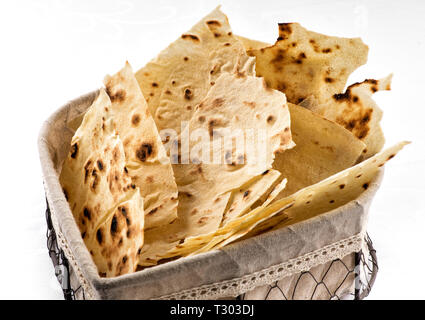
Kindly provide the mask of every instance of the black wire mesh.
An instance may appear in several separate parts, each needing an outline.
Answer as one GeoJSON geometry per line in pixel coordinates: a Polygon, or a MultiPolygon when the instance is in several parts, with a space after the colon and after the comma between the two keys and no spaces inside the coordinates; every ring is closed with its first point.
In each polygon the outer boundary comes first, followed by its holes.
{"type": "Polygon", "coordinates": [[[284,278],[269,285],[259,287],[238,297],[240,300],[260,299],[267,300],[311,300],[315,299],[326,300],[361,300],[368,296],[375,280],[378,269],[376,252],[368,235],[365,240],[367,248],[357,253],[351,254],[341,259],[336,259],[327,263],[317,266],[307,271],[303,272],[284,278]]]}
{"type": "MultiPolygon", "coordinates": [[[[260,298],[265,300],[278,299],[283,300],[304,299],[329,299],[333,300],[348,299],[361,300],[368,296],[374,283],[378,270],[376,251],[373,247],[372,241],[367,234],[365,241],[368,249],[347,256],[342,259],[336,259],[325,264],[312,269],[275,282],[273,284],[261,287],[260,294],[258,294],[258,288],[255,298],[260,298]]],[[[49,254],[55,268],[55,274],[62,288],[65,300],[86,299],[84,289],[80,286],[76,286],[72,287],[71,283],[78,283],[77,280],[71,281],[72,278],[76,279],[66,257],[58,245],[55,231],[52,224],[49,204],[47,203],[46,215],[47,227],[47,246],[49,254]]],[[[238,300],[252,299],[252,294],[248,292],[237,297],[238,300]]]]}
{"type": "Polygon", "coordinates": [[[373,246],[372,240],[370,238],[367,234],[365,239],[367,246],[367,255],[362,251],[356,254],[356,258],[358,259],[357,268],[358,268],[356,280],[356,299],[361,300],[368,296],[373,286],[379,269],[376,251],[373,246]]]}
{"type": "Polygon", "coordinates": [[[67,259],[62,249],[58,245],[56,235],[51,219],[51,215],[49,205],[47,201],[46,215],[47,229],[46,238],[47,236],[47,246],[49,254],[55,269],[55,274],[58,281],[61,286],[64,296],[65,300],[76,300],[77,296],[85,299],[84,289],[80,286],[74,289],[71,286],[71,273],[74,271],[70,267],[67,259]]]}

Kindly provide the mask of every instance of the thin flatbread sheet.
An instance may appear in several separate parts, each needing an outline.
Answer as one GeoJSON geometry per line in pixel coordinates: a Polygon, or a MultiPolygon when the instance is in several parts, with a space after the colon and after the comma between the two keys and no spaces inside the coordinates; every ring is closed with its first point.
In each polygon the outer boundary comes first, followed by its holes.
{"type": "Polygon", "coordinates": [[[237,189],[232,192],[231,200],[229,201],[228,210],[224,213],[221,225],[225,225],[229,221],[241,216],[247,212],[264,194],[268,194],[278,180],[281,175],[279,171],[275,170],[268,170],[260,176],[256,177],[251,181],[237,189]]]}
{"type": "Polygon", "coordinates": [[[145,234],[145,245],[142,251],[140,265],[144,266],[153,265],[171,249],[188,237],[215,232],[220,226],[231,192],[270,169],[276,153],[284,151],[294,146],[291,138],[289,113],[285,97],[282,93],[265,87],[263,80],[259,78],[237,74],[223,74],[217,81],[200,104],[184,131],[176,142],[180,149],[178,156],[180,163],[173,165],[176,180],[179,190],[179,209],[177,222],[145,234]],[[199,132],[198,139],[194,139],[192,134],[187,150],[191,153],[185,154],[184,138],[192,132],[199,132]],[[249,132],[254,138],[252,143],[245,143],[249,132]],[[213,152],[217,141],[222,147],[219,152],[213,152]],[[218,153],[218,162],[213,160],[218,153]],[[243,142],[238,144],[233,138],[243,142]],[[195,149],[203,152],[194,152],[195,149]],[[225,142],[226,138],[231,144],[225,142]]]}
{"type": "Polygon", "coordinates": [[[279,38],[273,46],[250,50],[248,54],[256,57],[256,75],[265,78],[266,82],[270,87],[281,91],[285,93],[289,102],[297,104],[312,94],[320,102],[324,101],[333,95],[342,92],[351,73],[367,61],[368,47],[358,38],[342,38],[329,36],[309,31],[297,23],[279,23],[279,38]]]}
{"type": "Polygon", "coordinates": [[[273,168],[280,171],[283,177],[288,180],[286,187],[279,195],[277,199],[290,195],[301,189],[319,182],[335,174],[356,164],[366,147],[364,143],[357,138],[350,132],[339,125],[320,116],[300,106],[288,103],[291,116],[291,130],[296,147],[283,153],[277,154],[273,168]]]}
{"type": "Polygon", "coordinates": [[[137,268],[138,258],[138,251],[142,248],[143,242],[143,224],[144,220],[143,205],[143,198],[141,198],[137,189],[136,189],[131,198],[124,202],[120,203],[96,229],[94,233],[87,237],[85,242],[99,271],[100,277],[113,277],[135,272],[137,268]]]}
{"type": "Polygon", "coordinates": [[[233,35],[227,18],[218,7],[166,48],[154,59],[136,73],[136,77],[143,93],[148,103],[149,109],[160,131],[170,129],[179,134],[184,126],[184,121],[189,121],[197,106],[202,100],[221,74],[234,71],[253,75],[252,66],[252,59],[247,55],[243,46],[237,38],[233,35]]]}
{"type": "Polygon", "coordinates": [[[294,194],[275,202],[273,205],[278,205],[282,200],[284,205],[288,199],[295,199],[295,204],[289,209],[284,212],[290,219],[283,216],[284,221],[277,215],[257,226],[257,228],[243,238],[247,238],[256,235],[265,231],[273,230],[312,218],[320,214],[328,212],[345,204],[359,197],[361,193],[368,189],[372,181],[376,176],[378,170],[382,167],[391,159],[406,145],[410,143],[405,141],[397,144],[354,166],[336,174],[316,184],[303,189],[294,194]]]}
{"type": "Polygon", "coordinates": [[[141,196],[144,198],[145,230],[170,223],[177,218],[177,188],[170,160],[166,153],[154,121],[148,109],[147,104],[141,92],[130,65],[126,63],[125,67],[113,76],[106,76],[104,81],[106,90],[112,101],[111,107],[117,131],[123,143],[126,156],[127,168],[133,184],[140,189],[141,196]]]}
{"type": "Polygon", "coordinates": [[[63,165],[60,177],[60,181],[72,212],[87,247],[91,254],[101,276],[110,277],[134,271],[137,265],[135,261],[135,253],[141,246],[143,242],[143,226],[144,220],[142,202],[139,191],[132,183],[125,166],[125,155],[123,145],[114,129],[111,110],[111,103],[105,91],[101,89],[99,95],[86,113],[80,126],[72,139],[70,152],[63,165]],[[127,207],[125,213],[131,220],[132,224],[113,223],[113,217],[118,207],[127,207]],[[125,229],[126,238],[112,240],[115,231],[121,231],[125,229]],[[106,231],[105,224],[110,227],[106,231]]]}
{"type": "Polygon", "coordinates": [[[366,159],[380,151],[384,145],[385,139],[380,123],[383,113],[372,97],[375,92],[383,90],[390,90],[392,75],[390,75],[385,78],[378,80],[368,79],[360,83],[356,83],[348,87],[345,92],[336,94],[321,103],[313,97],[309,97],[301,103],[301,105],[326,118],[339,124],[354,134],[355,136],[366,144],[363,156],[366,159]]]}

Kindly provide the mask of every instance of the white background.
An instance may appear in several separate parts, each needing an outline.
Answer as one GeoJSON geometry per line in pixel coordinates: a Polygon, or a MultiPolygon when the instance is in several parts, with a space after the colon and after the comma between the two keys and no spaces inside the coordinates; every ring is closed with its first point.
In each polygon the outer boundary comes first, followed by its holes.
{"type": "Polygon", "coordinates": [[[104,75],[118,71],[127,59],[136,70],[220,3],[230,20],[234,33],[273,43],[277,35],[277,22],[299,22],[308,28],[321,33],[349,37],[360,36],[370,46],[369,61],[352,75],[350,82],[360,81],[366,78],[379,78],[394,72],[392,91],[376,93],[375,99],[385,112],[382,123],[387,139],[387,146],[404,139],[414,141],[387,165],[384,181],[371,207],[369,229],[378,253],[380,271],[370,299],[424,298],[425,279],[423,275],[425,234],[425,133],[425,106],[423,100],[425,92],[425,1],[333,1],[329,0],[311,1],[160,1],[0,1],[0,137],[0,194],[2,211],[0,221],[0,298],[62,299],[46,249],[44,213],[45,205],[36,141],[42,122],[53,112],[67,101],[101,86],[104,75]]]}

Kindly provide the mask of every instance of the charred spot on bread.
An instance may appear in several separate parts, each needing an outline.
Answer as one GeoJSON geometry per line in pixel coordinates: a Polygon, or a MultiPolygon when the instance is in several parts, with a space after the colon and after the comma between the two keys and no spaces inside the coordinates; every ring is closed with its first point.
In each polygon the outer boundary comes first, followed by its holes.
{"type": "Polygon", "coordinates": [[[100,229],[98,229],[96,233],[96,238],[99,244],[101,245],[103,241],[103,237],[102,230],[100,229]]]}
{"type": "Polygon", "coordinates": [[[188,34],[184,34],[180,37],[185,40],[190,40],[194,42],[198,42],[200,41],[198,37],[196,35],[188,34]]]}
{"type": "Polygon", "coordinates": [[[91,212],[86,206],[83,210],[83,214],[90,222],[91,218],[91,212]]]}
{"type": "Polygon", "coordinates": [[[210,20],[206,21],[206,24],[210,26],[215,26],[220,27],[221,25],[221,23],[219,21],[215,20],[210,20]]]}
{"type": "Polygon", "coordinates": [[[131,120],[132,124],[135,126],[137,126],[140,122],[141,118],[139,114],[134,114],[131,120]]]}
{"type": "Polygon", "coordinates": [[[102,161],[103,160],[99,160],[98,159],[97,164],[99,171],[103,171],[104,167],[104,165],[102,161]]]}
{"type": "Polygon", "coordinates": [[[116,215],[114,215],[112,219],[111,224],[110,230],[112,235],[115,235],[117,231],[118,227],[118,223],[116,215]]]}
{"type": "Polygon", "coordinates": [[[118,91],[113,92],[112,86],[108,84],[106,87],[106,91],[108,95],[110,98],[111,102],[121,102],[125,99],[126,95],[126,92],[122,89],[116,90],[118,91]]]}
{"type": "Polygon", "coordinates": [[[184,94],[184,98],[187,100],[191,100],[193,95],[192,91],[188,88],[186,90],[185,88],[184,94]]]}
{"type": "Polygon", "coordinates": [[[75,159],[77,157],[78,151],[78,145],[79,144],[75,143],[71,146],[71,155],[70,153],[71,158],[75,159]]]}
{"type": "Polygon", "coordinates": [[[137,148],[136,155],[137,157],[140,161],[145,162],[153,153],[153,145],[150,143],[142,143],[138,149],[137,148]]]}

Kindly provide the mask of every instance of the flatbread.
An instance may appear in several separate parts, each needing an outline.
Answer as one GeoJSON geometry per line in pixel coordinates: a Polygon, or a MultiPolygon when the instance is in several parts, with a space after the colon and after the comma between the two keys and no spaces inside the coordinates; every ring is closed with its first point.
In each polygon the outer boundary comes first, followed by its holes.
{"type": "MultiPolygon", "coordinates": [[[[287,178],[283,179],[277,184],[274,187],[264,200],[260,200],[260,201],[258,204],[258,206],[265,207],[267,206],[275,200],[281,192],[285,189],[288,182],[287,178]]],[[[257,205],[252,206],[255,208],[256,206],[257,205]]]]}
{"type": "Polygon", "coordinates": [[[383,90],[390,90],[392,75],[390,75],[385,78],[378,80],[368,79],[360,83],[356,83],[348,87],[344,93],[335,94],[325,101],[321,103],[316,99],[310,97],[303,101],[301,105],[321,115],[330,120],[334,121],[353,133],[354,135],[365,143],[367,148],[364,151],[363,157],[368,158],[381,150],[385,143],[385,139],[380,124],[383,113],[372,98],[373,93],[383,90]]]}
{"type": "MultiPolygon", "coordinates": [[[[242,42],[250,55],[256,56],[256,68],[257,76],[263,76],[271,87],[283,91],[287,95],[288,101],[297,103],[343,126],[366,144],[363,156],[366,159],[380,151],[384,145],[385,139],[380,124],[382,112],[370,96],[377,91],[384,90],[390,90],[392,75],[380,80],[369,79],[349,86],[346,91],[342,93],[348,77],[355,69],[366,62],[368,49],[359,39],[348,39],[325,36],[308,31],[296,24],[281,24],[279,34],[282,39],[277,41],[273,47],[262,42],[241,37],[239,38],[242,42]],[[320,82],[319,74],[313,70],[323,68],[326,75],[325,81],[320,82]],[[304,52],[306,58],[295,60],[295,64],[290,62],[290,52],[294,58],[304,52]],[[307,85],[303,82],[307,78],[307,69],[311,75],[307,85]],[[301,80],[294,74],[290,77],[290,72],[297,72],[301,80]],[[343,76],[337,74],[338,69],[340,73],[344,70],[343,76]],[[333,81],[333,75],[338,75],[333,81]],[[284,54],[278,50],[285,50],[284,54]],[[297,45],[292,48],[293,42],[297,45]]],[[[292,190],[287,187],[286,192],[292,190]]]]}
{"type": "Polygon", "coordinates": [[[279,171],[271,169],[266,171],[260,176],[256,177],[244,185],[237,189],[232,192],[231,200],[229,202],[228,208],[224,214],[222,220],[221,225],[224,225],[230,221],[246,213],[259,199],[262,196],[266,193],[270,193],[270,191],[278,180],[281,175],[279,171]]]}
{"type": "Polygon", "coordinates": [[[165,49],[154,59],[136,73],[136,77],[143,93],[148,103],[149,109],[154,118],[159,130],[172,129],[179,134],[182,128],[182,121],[189,121],[197,106],[206,95],[208,91],[222,73],[235,71],[254,73],[246,67],[252,64],[241,43],[233,35],[227,17],[217,8],[165,49]]]}
{"type": "Polygon", "coordinates": [[[339,125],[320,116],[300,106],[288,103],[289,110],[291,115],[291,131],[296,147],[283,153],[277,154],[273,164],[273,168],[280,171],[283,177],[287,178],[288,182],[285,189],[280,193],[277,199],[290,195],[301,189],[319,182],[339,172],[356,164],[366,146],[350,132],[339,125]]]}
{"type": "Polygon", "coordinates": [[[189,238],[183,243],[178,245],[173,249],[169,251],[165,257],[169,258],[179,256],[189,256],[208,251],[225,240],[228,244],[252,230],[258,225],[276,215],[280,216],[281,222],[283,217],[290,218],[283,212],[292,206],[295,200],[287,198],[278,203],[280,205],[262,206],[258,207],[246,214],[238,217],[230,221],[216,230],[217,231],[211,233],[189,238]],[[226,240],[231,238],[230,242],[226,240]],[[235,235],[239,235],[236,237],[232,237],[235,235]]]}
{"type": "MultiPolygon", "coordinates": [[[[322,180],[353,165],[363,156],[367,153],[366,145],[340,126],[297,105],[288,103],[288,105],[291,115],[291,130],[296,147],[284,153],[277,154],[273,167],[282,173],[282,177],[286,177],[288,180],[286,187],[279,195],[277,199],[287,196],[299,190],[322,180]]],[[[253,40],[238,36],[248,51],[252,48],[257,50],[270,46],[263,42],[253,40]]],[[[316,106],[317,100],[311,97],[312,92],[308,92],[310,97],[301,104],[305,107],[307,107],[313,111],[320,113],[320,107],[316,106]]],[[[338,110],[336,105],[335,107],[330,110],[338,110]]],[[[380,139],[376,134],[375,138],[380,139]]]]}
{"type": "Polygon", "coordinates": [[[143,242],[143,223],[144,219],[143,206],[143,200],[140,196],[137,188],[131,198],[127,201],[120,204],[108,215],[107,219],[98,226],[93,234],[90,235],[85,242],[99,271],[100,277],[113,277],[136,271],[138,259],[138,251],[142,248],[143,242]]]}
{"type": "Polygon", "coordinates": [[[312,94],[320,102],[324,101],[333,95],[342,92],[349,76],[352,72],[367,61],[368,47],[358,38],[345,38],[333,37],[309,31],[297,23],[279,23],[279,37],[275,45],[248,51],[248,54],[256,57],[256,75],[265,78],[266,82],[270,87],[281,91],[285,93],[289,102],[297,104],[312,94]]]}
{"type": "Polygon", "coordinates": [[[215,249],[219,249],[226,245],[239,239],[246,239],[259,234],[263,232],[273,230],[306,220],[323,213],[328,212],[345,204],[357,198],[363,192],[367,189],[379,170],[386,162],[394,157],[408,142],[402,142],[353,167],[338,173],[316,184],[303,189],[268,206],[258,208],[243,216],[242,218],[255,214],[257,217],[254,224],[247,221],[236,227],[228,225],[229,233],[217,232],[214,236],[207,239],[197,239],[198,242],[188,250],[178,253],[182,254],[193,255],[215,249]]]}
{"type": "Polygon", "coordinates": [[[386,162],[393,158],[404,146],[410,143],[405,141],[397,144],[354,166],[338,173],[316,184],[303,189],[294,194],[275,202],[272,206],[279,206],[280,201],[285,205],[289,199],[295,199],[295,204],[289,209],[284,212],[289,218],[277,215],[259,225],[259,226],[243,238],[248,238],[269,230],[273,230],[312,218],[323,213],[328,212],[345,204],[355,199],[368,188],[380,168],[384,166],[386,162]]]}
{"type": "Polygon", "coordinates": [[[87,112],[80,127],[79,127],[71,141],[71,149],[63,164],[60,179],[61,184],[77,223],[82,233],[92,232],[97,223],[118,203],[124,198],[129,196],[121,188],[131,186],[131,178],[124,172],[125,160],[121,142],[115,134],[110,107],[110,101],[104,90],[101,90],[97,98],[87,112]],[[117,177],[115,180],[115,172],[117,177]]]}
{"type": "Polygon", "coordinates": [[[248,213],[244,212],[244,214],[236,216],[232,219],[227,219],[215,233],[205,234],[200,236],[187,238],[184,243],[180,244],[174,249],[169,251],[166,256],[168,258],[172,257],[192,255],[210,250],[213,247],[219,243],[230,238],[231,234],[236,233],[239,229],[246,230],[245,232],[247,233],[265,220],[275,215],[282,214],[283,209],[281,205],[276,212],[259,210],[262,208],[266,208],[286,186],[287,180],[283,178],[283,180],[274,185],[274,187],[267,191],[267,195],[263,200],[261,199],[256,202],[248,213]],[[257,212],[264,213],[261,215],[256,215],[257,212]]]}
{"type": "Polygon", "coordinates": [[[154,121],[148,109],[147,104],[141,92],[130,65],[126,63],[125,67],[113,76],[106,76],[104,81],[106,90],[112,101],[111,107],[117,131],[123,143],[126,156],[127,168],[132,181],[140,190],[141,195],[144,199],[145,225],[145,230],[167,224],[175,220],[177,216],[177,187],[175,182],[170,160],[166,153],[154,121]]]}
{"type": "Polygon", "coordinates": [[[218,196],[211,190],[206,190],[207,193],[203,193],[195,188],[183,188],[188,191],[180,191],[179,196],[180,203],[179,206],[178,218],[172,223],[168,225],[148,230],[145,233],[145,242],[143,247],[139,256],[139,267],[144,267],[156,265],[159,260],[167,258],[166,253],[171,249],[176,247],[187,238],[196,235],[205,234],[217,229],[231,194],[231,191],[218,196]],[[193,203],[189,200],[194,197],[193,203]],[[203,207],[202,211],[197,209],[203,207]]]}
{"type": "Polygon", "coordinates": [[[135,267],[134,260],[130,260],[117,269],[117,265],[124,255],[130,256],[132,251],[137,250],[143,242],[143,210],[140,206],[141,201],[138,189],[132,183],[125,166],[125,155],[122,142],[116,134],[112,120],[111,103],[105,91],[101,89],[99,95],[85,114],[81,125],[76,132],[71,142],[71,148],[68,156],[65,160],[61,171],[60,180],[65,196],[88,249],[92,253],[99,272],[103,276],[113,276],[133,271],[135,267]],[[135,226],[141,226],[131,234],[131,243],[127,244],[119,249],[110,241],[106,242],[101,241],[102,247],[95,245],[92,239],[101,237],[96,234],[100,226],[110,220],[117,207],[125,202],[128,204],[129,212],[135,226]],[[102,250],[111,251],[116,253],[104,255],[102,250]]]}
{"type": "MultiPolygon", "coordinates": [[[[250,55],[256,56],[256,70],[258,76],[264,76],[270,86],[285,92],[289,101],[299,104],[343,126],[366,144],[362,158],[366,159],[380,151],[385,143],[385,139],[380,124],[382,112],[370,96],[375,92],[382,90],[390,90],[392,75],[380,80],[369,79],[349,86],[346,91],[342,93],[349,74],[358,67],[366,62],[368,49],[359,39],[348,39],[324,36],[304,29],[298,24],[284,24],[280,26],[280,40],[273,46],[259,41],[238,37],[250,55]],[[313,58],[309,60],[311,49],[304,51],[310,53],[304,58],[295,60],[295,65],[288,60],[290,51],[294,57],[302,53],[299,48],[306,48],[307,38],[314,51],[313,58]],[[318,74],[313,71],[322,66],[325,70],[326,77],[324,82],[320,82],[318,74]],[[307,78],[306,72],[300,72],[300,79],[294,75],[298,73],[297,68],[308,70],[309,78],[307,86],[304,82],[307,78]],[[344,76],[336,77],[337,81],[333,81],[332,74],[337,74],[338,66],[340,67],[340,73],[344,71],[344,76]],[[320,56],[327,57],[325,62],[321,63],[320,56]],[[281,58],[281,50],[286,50],[281,58]],[[334,46],[337,50],[329,51],[334,46]],[[338,54],[329,54],[336,51],[338,54]],[[293,43],[297,45],[292,49],[293,43]],[[293,72],[292,77],[288,75],[293,72]]],[[[287,188],[285,192],[289,192],[292,188],[287,188]]]]}
{"type": "Polygon", "coordinates": [[[250,219],[245,219],[241,221],[239,225],[232,228],[228,228],[228,232],[224,234],[216,235],[212,238],[208,244],[199,249],[188,254],[188,256],[206,252],[215,249],[219,249],[241,238],[248,233],[253,230],[259,225],[272,218],[279,215],[279,221],[288,221],[291,219],[285,214],[285,210],[289,210],[293,205],[294,202],[287,199],[289,201],[286,205],[275,210],[273,207],[259,207],[262,209],[269,209],[255,212],[255,216],[250,213],[249,214],[250,219]]]}
{"type": "Polygon", "coordinates": [[[202,159],[181,153],[179,157],[182,163],[190,163],[173,165],[176,180],[179,190],[179,204],[178,219],[173,223],[159,230],[154,230],[145,234],[145,245],[142,251],[140,266],[152,265],[180,242],[189,237],[215,232],[220,226],[231,192],[252,179],[271,169],[275,153],[284,151],[294,146],[291,138],[290,125],[290,119],[285,97],[282,93],[266,87],[262,79],[255,77],[224,73],[216,82],[198,108],[177,142],[183,150],[183,136],[201,129],[207,136],[206,141],[191,141],[187,149],[192,150],[194,146],[204,142],[202,150],[211,150],[210,142],[215,136],[226,137],[225,130],[233,134],[237,132],[243,135],[253,128],[262,129],[265,134],[264,141],[259,140],[259,131],[254,131],[255,142],[261,141],[264,150],[257,149],[258,143],[245,143],[246,148],[241,148],[236,143],[228,149],[224,146],[217,164],[212,163],[208,164],[202,159]],[[252,151],[259,151],[263,157],[263,162],[258,159],[259,154],[252,151]]]}
{"type": "MultiPolygon", "coordinates": [[[[273,46],[255,40],[239,37],[250,55],[256,56],[256,68],[257,76],[263,76],[271,87],[282,91],[287,95],[288,101],[299,104],[343,126],[366,144],[363,156],[365,159],[379,152],[385,143],[385,139],[380,124],[382,112],[371,97],[374,92],[382,90],[390,90],[392,75],[380,80],[369,79],[349,86],[346,91],[342,93],[350,73],[367,61],[368,48],[358,39],[351,39],[331,37],[308,31],[297,24],[281,24],[279,28],[280,40],[273,46]],[[293,57],[302,57],[297,60],[293,57]]],[[[285,189],[289,193],[290,188],[285,189]]]]}

